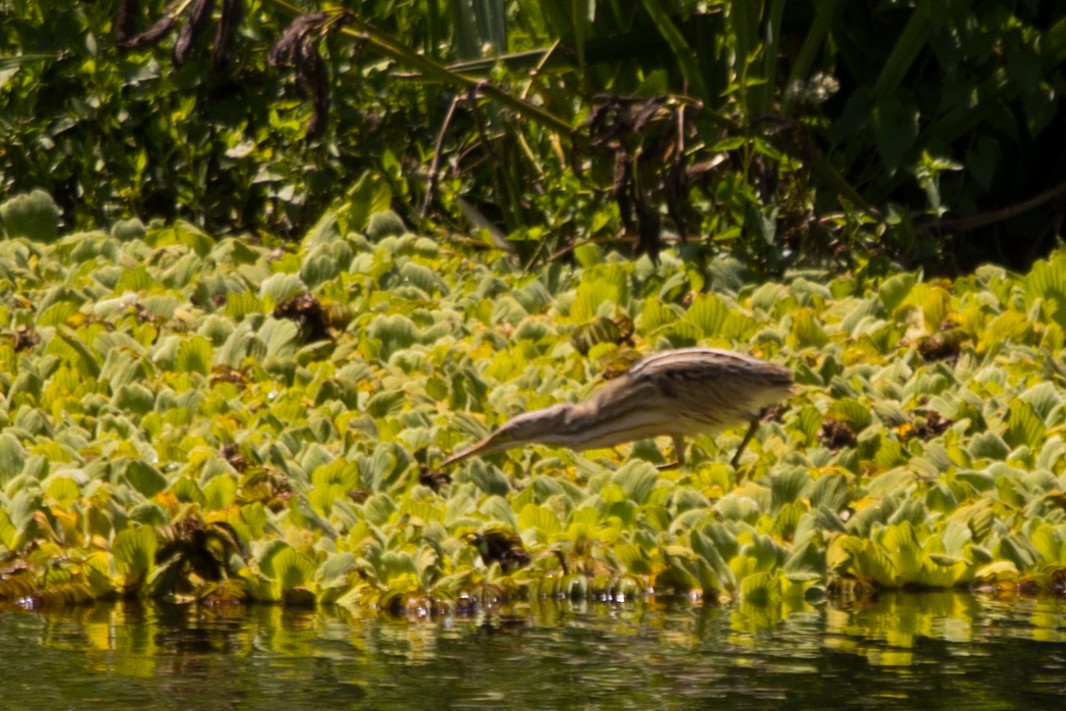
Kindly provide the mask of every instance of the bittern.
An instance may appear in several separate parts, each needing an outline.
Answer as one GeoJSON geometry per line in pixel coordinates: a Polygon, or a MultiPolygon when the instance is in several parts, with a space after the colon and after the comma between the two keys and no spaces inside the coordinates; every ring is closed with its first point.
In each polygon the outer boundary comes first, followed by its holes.
{"type": "Polygon", "coordinates": [[[791,393],[792,377],[788,368],[742,354],[710,348],[686,348],[654,354],[643,359],[623,375],[606,383],[586,401],[576,404],[560,404],[516,416],[480,442],[447,458],[441,466],[447,466],[472,456],[488,454],[532,443],[559,445],[581,450],[613,446],[625,442],[669,435],[673,440],[677,461],[669,466],[684,465],[684,438],[703,433],[712,433],[737,424],[751,423],[732,461],[737,466],[742,452],[754,434],[765,409],[791,393]]]}

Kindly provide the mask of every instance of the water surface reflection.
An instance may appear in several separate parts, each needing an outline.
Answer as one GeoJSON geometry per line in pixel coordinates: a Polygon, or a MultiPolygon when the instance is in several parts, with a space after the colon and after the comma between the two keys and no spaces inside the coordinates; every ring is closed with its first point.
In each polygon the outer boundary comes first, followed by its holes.
{"type": "Polygon", "coordinates": [[[860,607],[802,604],[785,609],[700,607],[681,601],[621,606],[578,603],[527,603],[478,618],[407,621],[352,616],[340,610],[306,611],[267,607],[210,610],[180,607],[117,605],[39,613],[0,609],[0,708],[214,709],[411,708],[882,708],[965,709],[1059,708],[1066,697],[1066,603],[1056,600],[997,601],[961,593],[883,594],[875,603],[860,607]]]}

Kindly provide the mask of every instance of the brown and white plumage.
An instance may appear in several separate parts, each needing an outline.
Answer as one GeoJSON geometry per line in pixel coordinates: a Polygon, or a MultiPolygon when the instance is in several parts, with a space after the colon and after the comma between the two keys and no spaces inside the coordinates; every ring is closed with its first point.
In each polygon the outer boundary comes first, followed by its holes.
{"type": "Polygon", "coordinates": [[[654,354],[643,359],[622,376],[608,382],[583,403],[562,404],[516,416],[484,440],[446,459],[442,467],[472,456],[491,453],[530,443],[561,445],[577,449],[608,447],[619,443],[669,435],[674,441],[679,464],[683,463],[683,438],[718,431],[737,424],[750,423],[749,430],[733,459],[734,467],[754,432],[763,409],[787,396],[792,388],[792,373],[785,367],[733,352],[706,348],[687,348],[654,354]]]}

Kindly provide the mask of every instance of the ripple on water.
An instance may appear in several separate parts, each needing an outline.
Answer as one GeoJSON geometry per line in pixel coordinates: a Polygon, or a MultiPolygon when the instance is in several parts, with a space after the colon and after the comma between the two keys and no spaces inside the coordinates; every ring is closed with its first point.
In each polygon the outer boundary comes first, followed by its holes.
{"type": "Polygon", "coordinates": [[[679,603],[603,604],[540,603],[517,606],[506,614],[413,621],[351,616],[339,611],[289,611],[276,607],[221,610],[113,605],[42,613],[0,610],[0,708],[218,709],[419,708],[588,708],[633,709],[706,708],[857,708],[986,709],[1057,707],[1066,694],[1066,604],[1056,600],[996,601],[958,593],[884,595],[867,607],[837,608],[831,603],[775,613],[679,603]]]}

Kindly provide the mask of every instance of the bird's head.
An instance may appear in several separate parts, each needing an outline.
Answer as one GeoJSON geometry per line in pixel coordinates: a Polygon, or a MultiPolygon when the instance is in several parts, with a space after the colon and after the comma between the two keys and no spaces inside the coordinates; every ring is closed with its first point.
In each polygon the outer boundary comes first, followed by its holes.
{"type": "Polygon", "coordinates": [[[535,442],[555,443],[555,437],[560,431],[572,406],[564,403],[540,410],[521,414],[510,420],[486,438],[469,448],[452,455],[442,462],[441,468],[473,456],[488,454],[535,442]]]}

